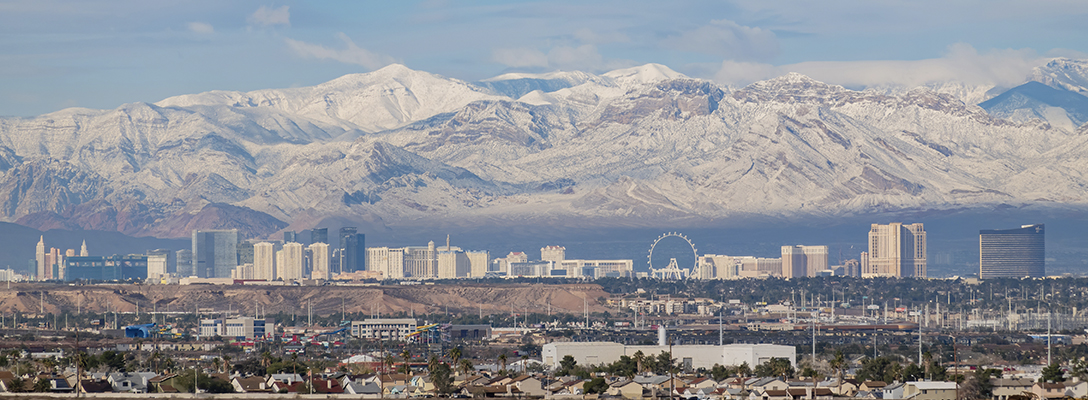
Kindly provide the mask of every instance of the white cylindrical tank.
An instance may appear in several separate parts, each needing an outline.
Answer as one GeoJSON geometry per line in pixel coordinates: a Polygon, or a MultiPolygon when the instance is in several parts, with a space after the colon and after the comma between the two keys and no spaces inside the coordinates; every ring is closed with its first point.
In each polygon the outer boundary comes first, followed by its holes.
{"type": "Polygon", "coordinates": [[[666,330],[664,325],[658,325],[658,345],[661,346],[665,346],[667,345],[666,338],[666,330]]]}

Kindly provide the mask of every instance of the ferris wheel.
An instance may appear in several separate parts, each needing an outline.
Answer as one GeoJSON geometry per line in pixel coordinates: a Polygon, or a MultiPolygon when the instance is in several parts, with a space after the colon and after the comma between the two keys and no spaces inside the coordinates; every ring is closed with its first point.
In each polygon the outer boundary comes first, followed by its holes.
{"type": "Polygon", "coordinates": [[[669,232],[663,234],[653,241],[649,250],[648,259],[651,275],[655,278],[666,280],[681,280],[690,276],[693,270],[694,272],[698,264],[698,256],[696,246],[684,235],[677,232],[669,232]],[[678,264],[675,258],[670,258],[668,265],[663,268],[656,268],[653,264],[653,253],[658,244],[664,239],[670,237],[675,237],[684,241],[690,248],[692,252],[694,261],[693,266],[686,268],[681,268],[678,264]]]}

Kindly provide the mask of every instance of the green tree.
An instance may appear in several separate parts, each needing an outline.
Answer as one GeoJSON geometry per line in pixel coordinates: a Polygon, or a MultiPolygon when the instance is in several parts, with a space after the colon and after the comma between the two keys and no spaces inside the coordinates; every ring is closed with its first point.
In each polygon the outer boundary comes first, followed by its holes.
{"type": "Polygon", "coordinates": [[[431,380],[435,387],[436,392],[440,395],[448,395],[452,390],[452,386],[451,369],[446,363],[436,363],[428,369],[431,380]]]}
{"type": "Polygon", "coordinates": [[[570,375],[573,371],[577,364],[576,361],[572,355],[565,355],[560,362],[560,369],[557,371],[557,375],[562,376],[570,375]]]}
{"type": "Polygon", "coordinates": [[[1040,377],[1039,382],[1064,382],[1064,373],[1058,363],[1052,363],[1043,369],[1041,379],[1040,377]]]}
{"type": "Polygon", "coordinates": [[[728,368],[719,364],[715,364],[709,372],[712,379],[718,382],[720,382],[728,378],[731,374],[730,368],[728,368]]]}
{"type": "Polygon", "coordinates": [[[19,393],[27,391],[26,385],[26,381],[22,377],[17,375],[10,381],[9,392],[19,393]]]}
{"type": "Polygon", "coordinates": [[[609,386],[603,378],[599,377],[596,377],[583,384],[583,392],[586,394],[599,394],[603,393],[607,390],[609,386]]]}
{"type": "Polygon", "coordinates": [[[636,365],[636,373],[641,373],[645,371],[643,367],[643,363],[645,362],[646,358],[644,353],[640,349],[634,353],[632,358],[636,365]]]}
{"type": "Polygon", "coordinates": [[[470,359],[462,359],[458,365],[459,371],[464,374],[467,375],[474,371],[475,367],[470,359]]]}
{"type": "Polygon", "coordinates": [[[845,356],[841,350],[837,350],[833,358],[829,361],[829,365],[836,373],[838,389],[836,393],[841,395],[842,391],[842,385],[844,376],[844,370],[847,364],[845,356]]]}
{"type": "Polygon", "coordinates": [[[741,365],[737,367],[736,372],[739,376],[744,377],[748,377],[746,376],[752,375],[753,372],[751,368],[747,362],[746,361],[741,364],[741,365]]]}
{"type": "Polygon", "coordinates": [[[911,363],[904,368],[902,372],[902,381],[920,381],[924,379],[924,375],[925,373],[923,369],[915,363],[911,363]]]}
{"type": "Polygon", "coordinates": [[[778,377],[785,380],[794,375],[795,371],[789,360],[784,358],[773,358],[755,368],[754,372],[756,376],[763,377],[778,377]]]}
{"type": "Polygon", "coordinates": [[[860,381],[881,381],[885,379],[885,375],[891,367],[892,361],[885,357],[863,359],[861,367],[856,374],[856,378],[860,381]]]}
{"type": "Polygon", "coordinates": [[[52,388],[52,384],[49,379],[43,378],[39,378],[36,382],[33,388],[33,392],[49,392],[52,388]]]}
{"type": "Polygon", "coordinates": [[[201,371],[197,370],[194,375],[194,371],[190,370],[180,372],[178,376],[174,379],[175,383],[173,386],[182,392],[192,393],[193,389],[194,377],[196,378],[198,388],[208,393],[229,393],[233,392],[233,386],[228,382],[218,379],[213,378],[201,371]]]}

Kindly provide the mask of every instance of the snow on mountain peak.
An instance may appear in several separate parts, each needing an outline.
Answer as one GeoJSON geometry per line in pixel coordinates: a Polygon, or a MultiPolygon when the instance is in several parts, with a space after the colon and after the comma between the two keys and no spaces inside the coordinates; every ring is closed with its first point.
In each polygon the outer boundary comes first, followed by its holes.
{"type": "Polygon", "coordinates": [[[603,76],[613,79],[622,86],[627,86],[648,84],[666,80],[679,79],[688,79],[686,75],[677,72],[664,65],[653,63],[649,63],[641,66],[615,70],[604,73],[603,76]]]}
{"type": "Polygon", "coordinates": [[[1088,60],[1079,60],[1064,58],[1056,58],[1051,60],[1045,65],[1035,68],[1029,76],[1029,80],[1036,81],[1052,87],[1071,91],[1088,96],[1088,60]]]}

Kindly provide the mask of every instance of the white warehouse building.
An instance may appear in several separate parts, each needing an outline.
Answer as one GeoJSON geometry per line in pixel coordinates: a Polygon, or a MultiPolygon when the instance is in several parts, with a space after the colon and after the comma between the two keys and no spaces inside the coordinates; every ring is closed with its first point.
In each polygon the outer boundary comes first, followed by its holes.
{"type": "MultiPolygon", "coordinates": [[[[747,362],[751,369],[774,358],[786,358],[796,369],[796,348],[792,346],[765,344],[730,344],[721,346],[713,345],[672,345],[673,358],[686,368],[710,368],[717,364],[725,366],[737,366],[747,362]]],[[[558,368],[562,359],[570,354],[579,365],[588,365],[609,364],[619,360],[621,356],[631,357],[640,350],[647,357],[655,356],[663,352],[669,352],[669,346],[647,345],[626,345],[610,342],[556,342],[543,345],[542,356],[544,364],[551,368],[558,368]]]]}

